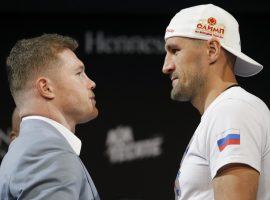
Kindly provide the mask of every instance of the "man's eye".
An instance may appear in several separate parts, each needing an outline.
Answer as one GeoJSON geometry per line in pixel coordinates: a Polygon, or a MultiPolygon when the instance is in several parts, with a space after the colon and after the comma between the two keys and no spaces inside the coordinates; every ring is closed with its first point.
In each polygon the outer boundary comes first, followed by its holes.
{"type": "Polygon", "coordinates": [[[171,50],[172,54],[175,54],[181,50],[178,49],[173,49],[171,50]]]}

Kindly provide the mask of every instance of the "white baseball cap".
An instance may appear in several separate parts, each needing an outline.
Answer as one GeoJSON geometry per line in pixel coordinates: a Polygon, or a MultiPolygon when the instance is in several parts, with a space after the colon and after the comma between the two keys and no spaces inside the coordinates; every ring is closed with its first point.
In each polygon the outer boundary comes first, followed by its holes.
{"type": "Polygon", "coordinates": [[[252,76],[260,72],[263,68],[263,66],[243,53],[241,51],[241,46],[238,21],[237,23],[236,19],[232,15],[223,9],[212,4],[208,4],[204,5],[200,5],[180,10],[172,19],[166,30],[165,36],[165,40],[171,37],[179,36],[184,37],[206,40],[208,40],[213,37],[218,38],[222,47],[237,57],[234,68],[234,73],[239,76],[246,77],[252,76]]]}

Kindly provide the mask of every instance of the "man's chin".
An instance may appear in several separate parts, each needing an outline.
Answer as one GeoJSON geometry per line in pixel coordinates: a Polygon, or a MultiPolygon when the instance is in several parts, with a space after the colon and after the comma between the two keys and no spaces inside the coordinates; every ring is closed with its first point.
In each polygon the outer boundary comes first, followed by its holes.
{"type": "Polygon", "coordinates": [[[183,93],[177,92],[177,93],[173,91],[171,93],[171,99],[177,101],[186,102],[190,100],[190,98],[186,95],[181,94],[183,93]]]}
{"type": "Polygon", "coordinates": [[[97,118],[98,114],[99,114],[98,109],[94,108],[96,109],[93,109],[91,113],[89,113],[84,117],[82,117],[84,118],[80,120],[79,124],[85,123],[90,121],[96,118],[97,118]]]}
{"type": "Polygon", "coordinates": [[[92,112],[90,113],[88,121],[95,119],[98,115],[99,113],[97,108],[94,108],[92,112]]]}
{"type": "Polygon", "coordinates": [[[93,118],[92,116],[91,120],[96,118],[99,114],[99,112],[97,108],[94,109],[93,118]]]}
{"type": "Polygon", "coordinates": [[[173,89],[171,92],[171,99],[174,100],[178,101],[178,99],[180,95],[181,94],[177,94],[179,93],[177,92],[173,89]]]}

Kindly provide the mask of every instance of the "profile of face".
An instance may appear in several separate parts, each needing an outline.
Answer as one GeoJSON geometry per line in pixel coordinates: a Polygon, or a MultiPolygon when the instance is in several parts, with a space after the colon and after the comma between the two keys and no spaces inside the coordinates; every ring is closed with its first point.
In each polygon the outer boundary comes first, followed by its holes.
{"type": "Polygon", "coordinates": [[[73,121],[77,124],[86,122],[93,119],[97,117],[98,113],[96,106],[95,95],[93,91],[96,85],[86,74],[84,65],[81,60],[78,59],[74,52],[68,49],[66,49],[57,54],[60,62],[59,73],[56,74],[53,80],[54,90],[54,100],[57,107],[68,120],[73,121]]]}
{"type": "Polygon", "coordinates": [[[167,39],[165,45],[166,55],[162,71],[164,74],[169,75],[172,82],[171,99],[179,101],[191,101],[198,93],[200,89],[205,83],[204,73],[205,60],[204,51],[204,43],[200,44],[195,41],[191,39],[180,37],[172,37],[167,39]]]}

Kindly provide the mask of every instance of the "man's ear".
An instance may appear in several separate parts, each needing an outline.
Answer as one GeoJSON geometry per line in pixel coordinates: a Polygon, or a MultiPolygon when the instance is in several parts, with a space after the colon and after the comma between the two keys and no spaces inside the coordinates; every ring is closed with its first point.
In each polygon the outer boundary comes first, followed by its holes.
{"type": "Polygon", "coordinates": [[[215,38],[211,38],[211,39],[207,41],[208,52],[207,50],[209,60],[209,64],[212,64],[216,62],[219,57],[221,53],[221,46],[219,40],[215,38]]]}
{"type": "Polygon", "coordinates": [[[41,77],[37,79],[36,83],[36,87],[38,91],[39,94],[43,97],[47,99],[53,99],[55,96],[52,84],[50,79],[43,77],[41,77]]]}

